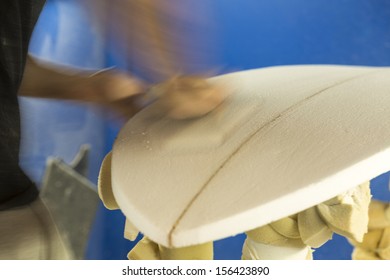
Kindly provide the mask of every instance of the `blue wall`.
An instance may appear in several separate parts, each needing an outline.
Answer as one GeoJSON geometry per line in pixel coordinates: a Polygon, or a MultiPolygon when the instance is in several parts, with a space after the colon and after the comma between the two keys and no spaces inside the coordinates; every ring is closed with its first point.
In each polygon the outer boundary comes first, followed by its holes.
{"type": "Polygon", "coordinates": [[[390,3],[385,0],[317,0],[312,1],[300,0],[253,0],[235,1],[213,0],[215,16],[220,28],[219,45],[222,52],[222,60],[229,69],[245,69],[276,65],[297,64],[334,64],[373,65],[378,66],[389,65],[390,59],[390,3]]]}
{"type": "MultiPolygon", "coordinates": [[[[237,1],[215,0],[199,0],[195,2],[200,6],[211,3],[211,12],[217,32],[214,36],[218,51],[214,53],[214,58],[209,66],[218,70],[222,73],[269,66],[293,64],[336,64],[386,66],[390,66],[390,2],[383,0],[318,0],[314,1],[300,0],[247,0],[237,1]]],[[[49,0],[39,22],[30,49],[37,55],[56,61],[82,67],[99,68],[106,66],[117,65],[123,69],[130,69],[132,64],[124,63],[125,54],[118,53],[114,42],[103,42],[100,34],[86,19],[77,1],[49,0]]],[[[72,158],[81,141],[92,142],[93,162],[90,178],[96,182],[96,177],[103,155],[109,151],[119,128],[118,124],[106,120],[96,109],[77,107],[61,107],[70,105],[59,104],[51,111],[47,103],[31,104],[29,100],[26,109],[35,115],[38,107],[41,113],[33,125],[43,127],[50,118],[62,124],[57,134],[48,129],[41,135],[27,141],[24,157],[24,164],[34,178],[39,182],[45,157],[54,153],[67,158],[72,158]],[[63,146],[48,150],[44,148],[36,149],[39,138],[50,137],[53,141],[59,139],[49,135],[60,135],[64,131],[70,135],[83,135],[76,143],[71,139],[60,142],[63,146]],[[65,117],[69,108],[75,112],[73,118],[65,117]],[[50,113],[42,113],[42,107],[50,113]],[[35,161],[41,163],[34,166],[35,161]],[[47,118],[47,114],[53,117],[47,118]]],[[[108,211],[100,206],[87,255],[88,259],[125,259],[127,251],[135,244],[122,239],[124,217],[117,211],[108,211]]],[[[351,247],[344,238],[335,235],[335,238],[313,254],[316,259],[350,259],[351,247]]],[[[215,242],[215,259],[239,259],[243,235],[215,242]]],[[[372,180],[374,198],[390,201],[388,187],[389,173],[372,180]]]]}

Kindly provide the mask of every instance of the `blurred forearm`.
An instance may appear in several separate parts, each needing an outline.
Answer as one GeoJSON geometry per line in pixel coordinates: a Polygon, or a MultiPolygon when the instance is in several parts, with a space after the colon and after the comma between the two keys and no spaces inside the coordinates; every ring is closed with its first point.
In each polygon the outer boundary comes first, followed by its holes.
{"type": "Polygon", "coordinates": [[[51,98],[68,99],[80,99],[86,101],[91,99],[84,95],[77,95],[77,92],[72,90],[67,90],[71,87],[74,87],[82,83],[89,74],[83,73],[66,73],[62,70],[54,70],[54,67],[49,68],[49,66],[45,67],[41,63],[37,63],[34,59],[28,56],[23,78],[19,91],[19,95],[31,97],[51,98]]]}
{"type": "Polygon", "coordinates": [[[72,69],[47,63],[39,62],[29,56],[27,61],[21,86],[18,95],[32,97],[63,99],[79,101],[94,102],[98,103],[108,101],[112,101],[140,93],[144,91],[145,87],[141,81],[128,75],[110,70],[97,72],[77,69],[72,69]]]}
{"type": "Polygon", "coordinates": [[[111,69],[107,69],[100,71],[88,71],[40,62],[35,59],[28,57],[22,82],[19,91],[19,95],[29,97],[47,98],[69,100],[80,102],[89,102],[115,111],[120,118],[127,119],[131,117],[141,109],[141,105],[139,99],[145,93],[147,86],[140,80],[126,73],[111,69]]]}

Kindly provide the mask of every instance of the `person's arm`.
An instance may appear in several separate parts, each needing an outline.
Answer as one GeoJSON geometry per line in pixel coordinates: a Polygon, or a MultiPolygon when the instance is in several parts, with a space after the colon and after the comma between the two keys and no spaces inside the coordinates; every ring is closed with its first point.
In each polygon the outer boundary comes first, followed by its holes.
{"type": "Polygon", "coordinates": [[[161,109],[170,118],[181,119],[198,117],[208,113],[218,106],[227,97],[227,92],[219,86],[210,83],[202,76],[176,76],[156,85],[149,87],[136,78],[124,73],[113,70],[105,70],[97,72],[76,70],[41,62],[29,57],[26,66],[22,83],[19,92],[20,96],[60,99],[92,103],[113,109],[123,118],[128,119],[140,110],[142,102],[137,102],[137,98],[145,98],[145,94],[152,100],[158,99],[161,109]]]}
{"type": "Polygon", "coordinates": [[[117,71],[112,69],[103,70],[98,72],[67,68],[62,66],[52,64],[38,60],[29,56],[26,65],[22,82],[19,91],[19,95],[29,97],[48,98],[70,100],[82,102],[89,102],[113,108],[126,117],[131,116],[140,109],[134,100],[138,96],[146,91],[146,85],[140,80],[126,73],[117,71]]]}

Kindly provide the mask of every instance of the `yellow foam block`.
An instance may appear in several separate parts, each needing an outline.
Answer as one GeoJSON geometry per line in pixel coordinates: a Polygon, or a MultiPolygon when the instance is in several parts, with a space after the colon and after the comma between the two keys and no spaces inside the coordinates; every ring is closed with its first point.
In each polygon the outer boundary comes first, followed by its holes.
{"type": "Polygon", "coordinates": [[[269,225],[265,225],[265,226],[260,227],[246,232],[247,236],[251,239],[258,243],[261,243],[273,245],[277,245],[286,244],[288,240],[288,238],[280,234],[276,231],[269,225]]]}
{"type": "Polygon", "coordinates": [[[332,199],[318,205],[317,208],[321,216],[332,230],[337,233],[346,237],[354,239],[358,241],[362,241],[364,235],[367,231],[368,219],[368,209],[371,197],[369,183],[365,183],[338,196],[332,199]]]}
{"type": "Polygon", "coordinates": [[[360,248],[356,248],[353,252],[352,255],[352,259],[355,260],[380,260],[380,259],[374,252],[368,251],[365,250],[360,248]]]}
{"type": "Polygon", "coordinates": [[[382,228],[390,226],[390,217],[388,217],[386,213],[389,212],[389,205],[390,204],[375,200],[372,200],[369,207],[369,220],[368,227],[371,229],[378,228],[382,228]]]}
{"type": "Polygon", "coordinates": [[[146,237],[143,237],[129,253],[127,257],[128,257],[129,260],[161,260],[160,255],[159,248],[158,244],[155,243],[146,237]]]}
{"type": "Polygon", "coordinates": [[[379,256],[383,259],[390,260],[390,227],[388,227],[383,230],[383,232],[382,237],[379,244],[377,252],[379,256]]]}
{"type": "Polygon", "coordinates": [[[131,241],[134,241],[137,237],[139,233],[138,229],[137,229],[127,218],[125,222],[124,237],[127,239],[131,241]]]}
{"type": "Polygon", "coordinates": [[[385,216],[388,221],[390,221],[390,204],[388,204],[386,209],[385,210],[385,216]]]}
{"type": "Polygon", "coordinates": [[[286,217],[286,218],[281,219],[271,223],[270,226],[276,231],[280,234],[289,238],[300,238],[300,234],[298,228],[298,224],[296,220],[290,217],[286,217]]]}
{"type": "Polygon", "coordinates": [[[310,247],[305,245],[296,239],[291,239],[290,245],[294,242],[294,246],[279,246],[260,243],[254,241],[249,238],[247,238],[244,243],[243,247],[242,256],[242,260],[303,260],[312,258],[311,249],[310,247]]]}
{"type": "Polygon", "coordinates": [[[159,245],[161,259],[168,260],[213,260],[213,242],[209,242],[202,244],[198,245],[179,248],[169,248],[159,245]]]}
{"type": "Polygon", "coordinates": [[[213,242],[210,242],[198,245],[179,248],[168,248],[158,244],[152,241],[147,237],[143,237],[143,239],[137,243],[137,245],[129,252],[128,257],[129,260],[213,260],[213,242]]]}
{"type": "Polygon", "coordinates": [[[113,210],[118,209],[119,207],[117,203],[113,194],[111,176],[111,164],[112,152],[108,153],[110,154],[107,154],[102,163],[99,174],[98,181],[98,192],[99,196],[106,208],[113,210]]]}
{"type": "Polygon", "coordinates": [[[312,207],[308,209],[299,213],[298,216],[298,225],[301,238],[304,243],[312,247],[317,248],[319,247],[332,238],[333,232],[329,228],[327,224],[323,221],[316,208],[317,207],[312,207]]]}
{"type": "Polygon", "coordinates": [[[357,247],[359,247],[366,250],[375,252],[378,247],[382,237],[383,233],[383,229],[373,229],[375,230],[371,230],[365,234],[362,242],[357,242],[354,240],[349,240],[351,244],[357,247]]]}

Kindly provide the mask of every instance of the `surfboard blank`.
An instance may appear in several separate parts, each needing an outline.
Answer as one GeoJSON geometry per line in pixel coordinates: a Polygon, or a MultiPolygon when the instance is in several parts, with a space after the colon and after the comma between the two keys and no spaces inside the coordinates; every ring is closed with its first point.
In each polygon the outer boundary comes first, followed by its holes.
{"type": "Polygon", "coordinates": [[[115,197],[121,209],[129,220],[142,232],[154,241],[165,246],[174,247],[188,246],[231,236],[260,226],[300,211],[324,201],[348,189],[390,170],[390,68],[331,66],[283,66],[234,73],[213,78],[211,82],[220,83],[234,92],[221,107],[202,118],[191,120],[175,120],[159,117],[154,104],[147,107],[128,122],[119,134],[113,148],[112,165],[112,186],[115,197]]]}

